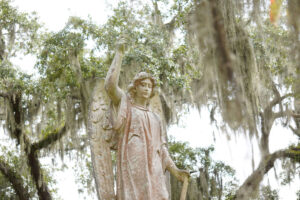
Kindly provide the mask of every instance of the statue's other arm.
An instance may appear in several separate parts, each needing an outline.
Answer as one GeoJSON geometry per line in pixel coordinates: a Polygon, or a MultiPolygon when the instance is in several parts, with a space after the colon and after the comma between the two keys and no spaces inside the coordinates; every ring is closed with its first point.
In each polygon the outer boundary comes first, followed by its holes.
{"type": "Polygon", "coordinates": [[[190,173],[186,170],[184,170],[178,169],[171,157],[168,150],[167,145],[166,139],[165,138],[166,133],[164,128],[161,125],[161,131],[165,133],[165,134],[161,134],[161,141],[162,145],[161,146],[162,158],[163,162],[164,170],[167,170],[178,179],[178,180],[183,182],[185,178],[190,176],[190,173]]]}
{"type": "Polygon", "coordinates": [[[108,95],[111,99],[115,105],[119,104],[120,100],[122,96],[122,91],[119,87],[118,85],[120,72],[122,61],[124,55],[125,45],[124,43],[120,42],[117,47],[117,49],[112,63],[107,74],[105,81],[105,89],[108,95]]]}
{"type": "Polygon", "coordinates": [[[189,177],[190,175],[188,171],[186,170],[184,170],[178,169],[173,161],[170,156],[167,148],[166,145],[163,145],[162,148],[163,161],[165,166],[166,171],[167,170],[178,179],[178,180],[183,182],[185,177],[189,177]]]}

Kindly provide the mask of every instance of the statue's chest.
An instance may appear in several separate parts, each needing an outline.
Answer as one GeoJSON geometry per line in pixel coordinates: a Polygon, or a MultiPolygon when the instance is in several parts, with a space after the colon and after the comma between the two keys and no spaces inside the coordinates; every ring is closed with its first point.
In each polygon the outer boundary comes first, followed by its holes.
{"type": "Polygon", "coordinates": [[[143,110],[133,107],[131,111],[131,120],[130,131],[135,133],[141,136],[142,137],[146,136],[151,138],[155,140],[159,138],[160,136],[160,125],[159,121],[153,112],[145,110],[143,110]]]}

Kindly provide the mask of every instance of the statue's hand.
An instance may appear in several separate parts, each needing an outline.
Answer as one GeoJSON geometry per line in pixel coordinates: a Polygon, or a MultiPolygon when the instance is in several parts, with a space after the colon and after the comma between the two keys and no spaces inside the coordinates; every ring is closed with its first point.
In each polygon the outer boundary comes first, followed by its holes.
{"type": "Polygon", "coordinates": [[[175,169],[173,174],[179,181],[184,182],[185,178],[189,178],[190,176],[189,170],[188,172],[187,170],[175,169]]]}

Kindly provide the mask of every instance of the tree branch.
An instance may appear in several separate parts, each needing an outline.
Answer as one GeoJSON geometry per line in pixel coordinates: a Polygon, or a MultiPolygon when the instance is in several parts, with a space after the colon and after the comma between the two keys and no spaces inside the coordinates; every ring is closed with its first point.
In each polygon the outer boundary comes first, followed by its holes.
{"type": "Polygon", "coordinates": [[[299,162],[300,151],[300,147],[298,146],[296,147],[291,147],[287,149],[279,150],[269,155],[262,158],[258,167],[245,181],[236,192],[236,199],[241,200],[246,200],[253,196],[254,193],[255,195],[259,187],[260,183],[263,179],[264,175],[273,167],[276,160],[276,159],[281,158],[290,158],[299,162]]]}
{"type": "Polygon", "coordinates": [[[49,134],[44,138],[39,141],[34,143],[31,145],[31,149],[34,151],[37,151],[41,149],[46,148],[50,145],[62,138],[66,133],[66,125],[64,125],[61,129],[57,130],[57,129],[51,133],[49,134]]]}
{"type": "Polygon", "coordinates": [[[30,167],[31,174],[37,189],[38,195],[40,200],[50,200],[52,199],[49,188],[48,188],[47,184],[44,180],[43,175],[41,168],[40,161],[39,163],[38,157],[36,151],[32,151],[32,149],[29,153],[28,155],[27,153],[28,164],[30,167]]]}
{"type": "Polygon", "coordinates": [[[28,165],[30,168],[31,175],[33,179],[37,189],[38,195],[41,200],[51,200],[52,198],[48,187],[46,182],[44,181],[43,174],[42,172],[40,163],[38,159],[38,154],[37,156],[38,151],[49,146],[51,144],[52,144],[64,136],[67,131],[66,130],[66,125],[63,126],[63,127],[58,130],[56,130],[49,134],[43,139],[39,141],[32,144],[30,142],[26,135],[23,135],[25,147],[25,151],[27,156],[28,165]]]}
{"type": "Polygon", "coordinates": [[[43,174],[39,160],[38,161],[37,150],[34,148],[32,148],[32,144],[30,142],[29,138],[24,134],[23,133],[24,149],[26,153],[26,154],[28,166],[30,167],[30,173],[35,184],[39,198],[41,200],[50,200],[52,199],[49,188],[48,188],[47,184],[44,179],[43,174]]]}
{"type": "MultiPolygon", "coordinates": [[[[66,125],[63,126],[63,127],[58,130],[57,129],[51,133],[49,134],[43,139],[37,142],[30,145],[30,149],[27,149],[27,153],[28,163],[30,167],[32,176],[36,185],[40,199],[47,200],[48,200],[52,199],[48,188],[47,185],[43,179],[43,175],[41,169],[40,163],[38,159],[37,152],[42,149],[47,147],[57,141],[65,135],[67,131],[66,130],[66,125]]],[[[25,140],[28,141],[28,139],[25,140]]]]}
{"type": "Polygon", "coordinates": [[[23,180],[22,180],[21,176],[10,167],[6,162],[1,159],[0,160],[0,170],[3,175],[7,178],[12,185],[14,189],[20,200],[29,200],[30,198],[30,196],[27,189],[24,186],[23,180]]]}
{"type": "Polygon", "coordinates": [[[269,108],[271,109],[272,107],[281,102],[286,98],[296,95],[293,93],[289,93],[283,96],[279,96],[273,99],[270,103],[268,107],[269,108]]]}
{"type": "Polygon", "coordinates": [[[284,110],[286,111],[279,112],[275,112],[271,115],[275,118],[273,119],[276,119],[287,116],[291,116],[291,113],[293,113],[289,110],[284,110]]]}

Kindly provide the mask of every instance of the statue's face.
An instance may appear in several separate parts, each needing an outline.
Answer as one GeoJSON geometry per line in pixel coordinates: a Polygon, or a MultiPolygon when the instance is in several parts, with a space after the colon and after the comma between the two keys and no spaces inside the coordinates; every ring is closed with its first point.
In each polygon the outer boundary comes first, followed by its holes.
{"type": "Polygon", "coordinates": [[[137,86],[136,87],[136,97],[141,98],[147,99],[150,98],[152,92],[153,86],[152,81],[148,78],[141,80],[137,86]]]}

